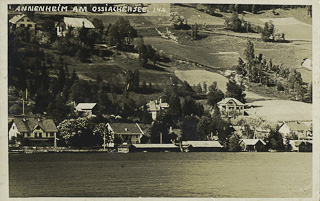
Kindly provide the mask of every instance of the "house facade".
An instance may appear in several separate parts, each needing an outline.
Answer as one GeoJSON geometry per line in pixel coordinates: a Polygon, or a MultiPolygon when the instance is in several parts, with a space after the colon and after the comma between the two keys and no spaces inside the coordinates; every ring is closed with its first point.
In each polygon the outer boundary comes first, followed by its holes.
{"type": "Polygon", "coordinates": [[[36,28],[36,22],[35,22],[30,18],[26,15],[24,14],[20,15],[17,15],[12,18],[9,20],[9,24],[11,29],[14,30],[17,28],[22,27],[24,27],[35,30],[36,28]]]}
{"type": "Polygon", "coordinates": [[[81,116],[89,118],[92,118],[96,116],[96,115],[92,113],[94,112],[96,105],[96,103],[79,103],[75,108],[75,112],[79,114],[81,116]]]}
{"type": "Polygon", "coordinates": [[[92,23],[92,22],[85,18],[66,17],[64,17],[62,21],[58,22],[56,26],[57,36],[61,37],[66,35],[68,33],[69,29],[70,31],[74,29],[79,29],[83,27],[87,29],[94,29],[95,27],[92,23]]]}
{"type": "Polygon", "coordinates": [[[51,119],[46,119],[24,118],[14,118],[9,129],[9,140],[13,140],[13,137],[18,138],[24,141],[25,141],[28,146],[56,146],[56,137],[58,130],[53,120],[51,119]]]}
{"type": "Polygon", "coordinates": [[[116,136],[126,142],[128,142],[132,144],[140,144],[141,142],[141,138],[144,134],[143,130],[141,128],[138,123],[109,123],[107,124],[108,132],[110,132],[113,137],[113,140],[116,136]]]}
{"type": "Polygon", "coordinates": [[[259,139],[241,139],[240,141],[240,145],[242,149],[242,151],[254,151],[258,152],[262,151],[266,151],[266,144],[263,140],[259,139]]]}
{"type": "Polygon", "coordinates": [[[169,104],[164,102],[163,103],[161,98],[158,102],[158,100],[154,100],[149,102],[146,104],[148,112],[151,113],[153,121],[154,120],[156,120],[162,110],[164,112],[169,108],[169,104]]]}
{"type": "Polygon", "coordinates": [[[298,121],[290,121],[288,122],[284,122],[280,125],[279,132],[282,134],[283,138],[296,139],[296,140],[301,139],[307,139],[311,138],[312,140],[312,125],[304,122],[298,121]]]}
{"type": "Polygon", "coordinates": [[[237,115],[244,116],[244,110],[245,104],[244,104],[238,100],[234,98],[226,98],[217,103],[217,105],[222,115],[224,115],[228,117],[232,117],[233,115],[237,115]]]}

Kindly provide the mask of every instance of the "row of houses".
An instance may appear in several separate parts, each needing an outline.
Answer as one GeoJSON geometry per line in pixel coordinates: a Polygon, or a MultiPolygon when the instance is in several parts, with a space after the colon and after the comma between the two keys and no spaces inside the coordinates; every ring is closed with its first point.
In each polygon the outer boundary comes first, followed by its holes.
{"type": "MultiPolygon", "coordinates": [[[[193,151],[223,151],[223,146],[217,141],[186,141],[176,144],[141,144],[141,139],[145,134],[138,123],[107,123],[108,132],[113,136],[118,136],[126,141],[130,141],[130,145],[124,145],[119,147],[119,150],[136,151],[145,151],[149,152],[158,151],[181,151],[186,152],[193,151]]],[[[9,125],[9,139],[20,137],[29,141],[31,146],[51,146],[56,147],[58,130],[52,119],[19,118],[14,118],[9,125]]],[[[266,143],[261,139],[240,139],[240,145],[243,151],[266,151],[266,143]]],[[[290,140],[290,144],[292,148],[292,151],[312,151],[312,141],[308,140],[290,140]]],[[[115,145],[111,143],[106,146],[111,148],[115,145]]]]}
{"type": "MultiPolygon", "coordinates": [[[[90,29],[94,29],[95,27],[92,22],[85,18],[81,18],[77,17],[78,18],[72,17],[64,17],[63,19],[55,24],[56,32],[57,36],[61,37],[66,35],[70,30],[85,27],[83,28],[90,29]]],[[[35,30],[39,28],[41,26],[28,16],[25,14],[20,14],[22,15],[17,15],[13,17],[9,20],[9,26],[11,30],[14,30],[20,27],[30,28],[28,29],[31,30],[35,30]]]]}

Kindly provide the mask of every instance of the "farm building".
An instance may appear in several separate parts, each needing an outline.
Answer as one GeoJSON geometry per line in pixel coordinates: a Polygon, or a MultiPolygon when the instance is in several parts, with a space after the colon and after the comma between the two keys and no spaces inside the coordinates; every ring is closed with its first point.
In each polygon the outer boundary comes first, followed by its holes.
{"type": "Polygon", "coordinates": [[[30,18],[26,15],[24,14],[20,15],[17,15],[12,18],[9,20],[9,24],[11,29],[14,30],[17,28],[21,27],[25,27],[30,29],[34,29],[35,31],[36,27],[36,22],[35,22],[30,18]]]}
{"type": "Polygon", "coordinates": [[[62,21],[58,22],[56,26],[57,34],[57,36],[62,37],[60,36],[65,36],[67,32],[71,29],[71,30],[75,29],[79,29],[83,27],[87,29],[94,29],[95,27],[88,19],[84,18],[66,17],[64,17],[62,21]]]}
{"type": "Polygon", "coordinates": [[[199,152],[213,152],[222,151],[223,147],[218,141],[182,141],[181,145],[184,149],[184,151],[199,152]]]}
{"type": "Polygon", "coordinates": [[[244,104],[238,100],[234,98],[226,98],[217,103],[217,105],[221,113],[222,114],[228,116],[228,117],[233,115],[234,114],[241,115],[239,116],[244,116],[244,110],[245,104],[244,104]]]}
{"type": "Polygon", "coordinates": [[[266,144],[263,140],[259,139],[241,139],[240,142],[240,146],[242,147],[242,151],[255,151],[259,152],[262,151],[266,151],[266,144]]]}
{"type": "Polygon", "coordinates": [[[26,146],[56,146],[56,135],[58,131],[56,126],[53,120],[51,119],[45,119],[25,118],[14,118],[10,124],[9,133],[9,140],[12,140],[14,138],[18,138],[25,142],[26,146]]]}
{"type": "Polygon", "coordinates": [[[144,134],[143,130],[141,128],[138,123],[108,123],[108,131],[115,137],[121,138],[123,141],[128,142],[134,144],[140,144],[141,142],[141,138],[144,134]]]}
{"type": "Polygon", "coordinates": [[[309,122],[291,121],[287,121],[289,122],[284,122],[280,125],[279,132],[282,134],[283,138],[287,137],[291,138],[306,139],[312,137],[312,126],[309,122]]]}
{"type": "Polygon", "coordinates": [[[82,116],[89,118],[95,117],[95,115],[93,113],[95,109],[96,103],[79,103],[75,108],[75,112],[82,116]]]}
{"type": "Polygon", "coordinates": [[[154,120],[156,120],[161,111],[166,111],[169,107],[168,103],[162,102],[162,100],[161,98],[158,102],[158,100],[154,100],[149,102],[146,104],[148,112],[151,113],[153,121],[154,120]]]}

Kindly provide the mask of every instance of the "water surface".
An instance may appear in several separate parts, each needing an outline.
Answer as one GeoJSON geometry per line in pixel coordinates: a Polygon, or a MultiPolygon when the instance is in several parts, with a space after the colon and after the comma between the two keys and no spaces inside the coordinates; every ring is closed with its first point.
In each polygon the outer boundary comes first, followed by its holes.
{"type": "Polygon", "coordinates": [[[58,196],[71,197],[157,197],[312,197],[312,153],[227,153],[223,152],[195,153],[171,153],[131,153],[127,154],[109,153],[74,153],[18,154],[9,156],[9,181],[10,197],[54,197],[58,196]]]}

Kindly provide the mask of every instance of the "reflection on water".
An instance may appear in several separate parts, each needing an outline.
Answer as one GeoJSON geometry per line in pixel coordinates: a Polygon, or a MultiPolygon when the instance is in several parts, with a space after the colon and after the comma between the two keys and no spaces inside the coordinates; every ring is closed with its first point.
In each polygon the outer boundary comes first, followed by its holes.
{"type": "Polygon", "coordinates": [[[216,153],[211,153],[144,153],[114,154],[106,153],[68,153],[17,155],[10,155],[9,170],[10,197],[54,197],[58,196],[75,197],[161,197],[312,197],[312,153],[216,153]]]}

